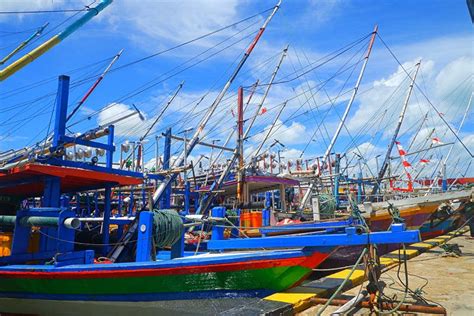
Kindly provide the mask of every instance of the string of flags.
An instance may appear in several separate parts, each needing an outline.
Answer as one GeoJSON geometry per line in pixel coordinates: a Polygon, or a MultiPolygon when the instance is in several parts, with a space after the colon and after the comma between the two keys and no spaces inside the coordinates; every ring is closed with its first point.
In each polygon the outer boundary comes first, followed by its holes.
{"type": "Polygon", "coordinates": [[[413,183],[411,174],[409,168],[413,167],[412,166],[406,159],[406,152],[402,146],[400,142],[396,141],[395,143],[397,147],[405,172],[406,175],[408,179],[407,183],[407,187],[404,188],[396,186],[393,180],[390,180],[390,187],[395,191],[409,192],[413,192],[413,183]]]}
{"type": "MultiPolygon", "coordinates": [[[[267,111],[267,109],[268,108],[264,107],[260,110],[262,111],[258,114],[261,115],[262,115],[266,113],[267,111]]],[[[230,110],[230,111],[233,117],[235,118],[235,113],[233,109],[230,110]]]]}

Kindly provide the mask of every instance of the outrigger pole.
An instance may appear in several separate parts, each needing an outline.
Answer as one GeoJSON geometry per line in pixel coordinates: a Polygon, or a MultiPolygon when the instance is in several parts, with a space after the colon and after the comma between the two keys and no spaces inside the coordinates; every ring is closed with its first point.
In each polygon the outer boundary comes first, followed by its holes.
{"type": "Polygon", "coordinates": [[[88,98],[109,71],[113,65],[120,57],[123,51],[123,49],[117,53],[109,64],[103,72],[89,89],[76,106],[71,112],[66,119],[66,122],[70,120],[72,117],[79,109],[88,98]]]}
{"type": "MultiPolygon", "coordinates": [[[[378,29],[378,25],[375,25],[368,47],[366,55],[364,58],[364,62],[363,64],[350,99],[348,102],[347,106],[335,133],[321,161],[324,164],[328,158],[333,148],[348,115],[356,96],[364,73],[369,59],[378,29]]],[[[304,209],[305,206],[309,200],[312,191],[315,185],[315,181],[312,181],[309,186],[304,196],[300,205],[300,210],[304,209]]]]}
{"type": "MultiPolygon", "coordinates": [[[[185,148],[178,158],[174,162],[172,167],[181,166],[185,160],[185,156],[189,155],[194,147],[199,141],[202,132],[221,101],[243,66],[255,47],[270,21],[278,10],[281,4],[281,0],[279,0],[271,13],[267,18],[254,39],[251,43],[231,76],[204,116],[189,143],[184,144],[185,148]]],[[[129,242],[133,236],[138,226],[138,222],[136,219],[130,226],[129,230],[123,238],[121,243],[117,247],[113,249],[109,256],[111,261],[115,261],[120,255],[125,246],[125,244],[129,242]]],[[[166,176],[166,177],[153,194],[152,203],[149,207],[150,209],[154,207],[161,198],[169,185],[177,176],[177,174],[172,174],[166,176]]]]}
{"type": "MultiPolygon", "coordinates": [[[[198,142],[201,134],[221,101],[243,66],[255,47],[270,21],[278,10],[281,4],[281,0],[279,1],[271,13],[267,18],[254,39],[243,56],[233,73],[205,115],[188,144],[185,144],[186,148],[175,161],[173,165],[178,166],[182,165],[185,159],[184,155],[185,151],[188,156],[194,147],[198,142]]],[[[163,194],[167,187],[176,176],[177,175],[170,175],[163,181],[154,193],[153,198],[153,203],[156,204],[163,194]]]]}
{"type": "MultiPolygon", "coordinates": [[[[182,88],[184,84],[184,81],[182,81],[172,96],[160,112],[153,122],[148,128],[143,135],[139,138],[139,142],[142,142],[149,134],[153,128],[168,108],[169,106],[174,100],[182,88]]],[[[131,152],[128,156],[128,157],[123,160],[121,166],[120,164],[120,168],[122,168],[124,163],[135,153],[131,152]]]]}
{"type": "Polygon", "coordinates": [[[49,24],[49,21],[42,26],[37,29],[33,34],[19,45],[11,52],[7,55],[0,61],[0,65],[4,64],[12,57],[18,52],[22,49],[28,44],[36,37],[41,35],[44,30],[49,24]]]}
{"type": "Polygon", "coordinates": [[[0,82],[6,79],[42,55],[47,51],[59,43],[70,35],[90,20],[105,8],[112,3],[112,0],[102,0],[96,7],[88,9],[87,13],[66,28],[65,30],[54,36],[22,57],[18,59],[14,62],[4,69],[0,71],[0,82]]]}
{"type": "MultiPolygon", "coordinates": [[[[457,131],[456,134],[457,136],[460,132],[467,116],[469,112],[472,101],[473,95],[472,91],[465,111],[457,131]]],[[[453,149],[456,143],[454,141],[442,163],[442,167],[441,171],[446,171],[446,164],[453,149]]],[[[436,183],[438,183],[439,175],[436,175],[436,176],[431,185],[429,191],[431,191],[436,183]]],[[[447,188],[446,177],[443,177],[443,181],[442,185],[446,190],[447,188]]],[[[436,170],[439,166],[439,163],[436,168],[436,170]]]]}
{"type": "MultiPolygon", "coordinates": [[[[272,132],[282,113],[287,104],[288,100],[286,100],[281,106],[279,111],[275,117],[274,120],[270,126],[270,127],[265,135],[263,140],[260,142],[259,146],[253,154],[254,157],[258,156],[262,148],[270,136],[272,132]]],[[[272,161],[269,162],[272,163],[272,161]]]]}
{"type": "MultiPolygon", "coordinates": [[[[250,87],[252,88],[248,97],[245,105],[243,109],[244,114],[245,113],[249,104],[252,99],[256,89],[259,83],[259,79],[250,87]]],[[[222,148],[217,154],[215,158],[211,159],[213,160],[209,162],[210,167],[211,166],[216,162],[217,162],[220,157],[224,151],[225,149],[222,148]]],[[[223,147],[226,147],[234,135],[235,129],[232,129],[227,138],[222,146],[223,147]]],[[[205,182],[207,183],[207,179],[205,182]]]]}
{"type": "MultiPolygon", "coordinates": [[[[243,143],[247,138],[251,128],[260,112],[263,105],[284,58],[287,55],[288,45],[283,51],[279,61],[271,77],[270,81],[258,106],[254,115],[251,120],[245,132],[242,135],[243,129],[243,118],[238,132],[242,134],[238,136],[240,140],[234,150],[231,160],[227,165],[220,175],[219,179],[212,184],[207,193],[202,199],[199,209],[195,212],[198,214],[206,212],[210,205],[213,199],[213,191],[220,188],[220,187],[227,177],[238,157],[239,157],[238,178],[240,178],[239,184],[240,190],[243,190],[243,167],[243,143]]],[[[243,96],[243,92],[242,88],[239,88],[239,109],[242,105],[241,103],[243,96]]],[[[242,199],[243,195],[241,193],[240,198],[242,199]]]]}
{"type": "MultiPolygon", "coordinates": [[[[243,135],[243,140],[246,140],[251,129],[256,119],[260,113],[264,103],[267,97],[277,74],[285,57],[286,57],[288,49],[288,44],[282,52],[281,56],[277,65],[272,74],[270,81],[266,84],[266,88],[264,93],[255,111],[255,113],[252,117],[243,135]]],[[[250,94],[244,109],[244,113],[247,109],[247,107],[254,93],[255,89],[258,85],[258,81],[251,87],[253,88],[250,94]]],[[[225,144],[223,146],[225,147],[228,143],[232,136],[233,136],[234,130],[232,131],[226,140],[225,144]]],[[[223,151],[221,150],[211,164],[218,160],[223,151]]]]}
{"type": "Polygon", "coordinates": [[[393,135],[388,147],[385,158],[384,159],[375,184],[371,193],[371,196],[374,197],[377,193],[380,186],[381,179],[383,178],[390,162],[390,156],[394,146],[400,130],[406,111],[413,89],[415,82],[421,64],[421,60],[415,65],[416,69],[414,75],[409,86],[407,95],[404,102],[397,124],[396,128],[393,135]]]}
{"type": "Polygon", "coordinates": [[[273,83],[276,76],[280,68],[283,61],[286,56],[288,51],[289,45],[287,45],[283,50],[281,56],[277,65],[273,73],[262,98],[256,110],[254,115],[251,118],[251,120],[243,136],[244,141],[247,138],[250,131],[253,126],[254,123],[259,114],[268,95],[273,83]]]}

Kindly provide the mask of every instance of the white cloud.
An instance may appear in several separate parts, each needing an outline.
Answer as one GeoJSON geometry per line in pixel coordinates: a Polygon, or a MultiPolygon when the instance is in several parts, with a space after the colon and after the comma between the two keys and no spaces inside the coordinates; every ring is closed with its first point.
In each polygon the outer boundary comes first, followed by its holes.
{"type": "MultiPolygon", "coordinates": [[[[152,123],[148,120],[142,121],[138,114],[136,114],[125,119],[119,122],[114,123],[115,129],[115,135],[120,136],[135,137],[141,137],[150,125],[152,123]]],[[[124,104],[118,103],[114,103],[106,106],[105,109],[100,112],[97,119],[97,123],[101,126],[106,126],[114,121],[133,113],[136,112],[128,106],[124,104]]]]}
{"type": "MultiPolygon", "coordinates": [[[[470,76],[472,78],[474,66],[473,59],[466,56],[463,56],[451,62],[442,69],[437,75],[435,79],[435,83],[436,87],[435,92],[439,98],[449,98],[445,101],[451,102],[456,99],[456,95],[450,95],[457,87],[462,80],[470,76]]],[[[464,88],[469,90],[468,92],[472,91],[472,79],[471,80],[471,85],[468,85],[464,88]]],[[[460,91],[461,93],[464,91],[460,91]]]]}
{"type": "MultiPolygon", "coordinates": [[[[275,124],[275,126],[269,138],[271,140],[275,138],[277,139],[285,145],[290,145],[306,143],[309,136],[305,126],[300,123],[296,121],[292,121],[290,125],[285,125],[282,121],[278,120],[275,124]]],[[[263,141],[268,129],[270,129],[271,125],[265,126],[265,131],[258,134],[253,137],[253,140],[257,143],[263,141]]]]}
{"type": "Polygon", "coordinates": [[[348,1],[336,0],[310,0],[305,11],[305,15],[302,15],[298,23],[304,25],[309,25],[313,28],[318,26],[329,22],[336,16],[343,12],[344,8],[348,3],[348,1]]]}
{"type": "MultiPolygon", "coordinates": [[[[224,6],[219,0],[210,0],[167,2],[151,0],[143,0],[138,3],[133,0],[123,0],[114,2],[110,9],[104,12],[100,18],[105,20],[110,24],[111,28],[118,31],[140,43],[141,47],[155,49],[159,47],[164,47],[163,43],[177,43],[189,40],[210,32],[239,20],[236,0],[226,1],[224,6]]],[[[213,41],[207,40],[200,41],[198,45],[207,46],[214,42],[215,37],[213,41]]],[[[233,31],[231,30],[217,34],[218,38],[233,31]]]]}
{"type": "MultiPolygon", "coordinates": [[[[18,0],[2,0],[0,3],[0,11],[24,11],[47,10],[52,10],[57,9],[63,7],[66,1],[62,0],[57,0],[53,1],[49,0],[30,0],[26,1],[18,0]]],[[[0,20],[5,19],[16,19],[20,20],[24,19],[27,15],[23,14],[6,14],[4,15],[0,15],[0,20]]],[[[75,8],[79,9],[83,7],[82,2],[75,8]]]]}
{"type": "MultiPolygon", "coordinates": [[[[385,137],[391,136],[396,125],[396,121],[400,112],[408,90],[409,80],[400,65],[397,70],[386,78],[375,80],[367,86],[372,87],[368,92],[358,96],[357,101],[359,105],[350,117],[348,125],[351,130],[363,129],[377,116],[381,116],[384,110],[387,110],[384,120],[385,130],[385,137]]],[[[436,63],[432,60],[423,60],[421,67],[422,76],[418,76],[417,83],[428,96],[430,100],[441,112],[445,113],[445,118],[450,121],[458,118],[463,113],[459,110],[467,105],[459,101],[459,96],[466,95],[472,90],[472,85],[465,84],[463,89],[458,89],[449,98],[445,98],[448,94],[453,92],[458,85],[470,75],[472,59],[466,56],[462,56],[440,69],[436,69],[436,63]]],[[[440,126],[444,127],[444,123],[439,118],[417,87],[415,87],[411,98],[403,124],[402,130],[419,122],[426,112],[430,111],[431,120],[435,120],[440,126]]],[[[403,63],[405,69],[411,68],[411,75],[413,75],[413,67],[418,59],[403,63]]]]}
{"type": "Polygon", "coordinates": [[[281,152],[282,160],[283,161],[299,158],[302,152],[303,151],[293,148],[289,148],[287,149],[286,149],[281,152]]]}

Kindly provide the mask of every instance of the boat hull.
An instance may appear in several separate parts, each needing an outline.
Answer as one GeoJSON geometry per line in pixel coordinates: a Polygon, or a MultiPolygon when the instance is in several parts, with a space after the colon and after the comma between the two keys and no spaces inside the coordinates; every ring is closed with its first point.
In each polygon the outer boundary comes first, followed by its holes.
{"type": "Polygon", "coordinates": [[[262,296],[289,288],[296,285],[307,277],[311,271],[330,255],[331,247],[316,251],[289,250],[285,251],[274,251],[233,255],[205,255],[161,262],[116,264],[100,264],[62,267],[58,268],[43,266],[12,266],[0,268],[0,297],[25,299],[99,301],[149,301],[238,296],[262,296]]]}
{"type": "MultiPolygon", "coordinates": [[[[400,210],[400,217],[402,217],[408,230],[417,230],[424,225],[433,212],[437,210],[438,204],[429,204],[427,205],[410,207],[400,210]]],[[[320,269],[324,269],[342,267],[354,264],[364,247],[362,246],[342,246],[329,257],[325,262],[320,265],[320,269]]],[[[372,232],[388,230],[392,222],[392,216],[386,211],[381,211],[365,219],[372,232]]],[[[394,250],[398,249],[398,244],[377,245],[378,254],[382,255],[394,250]]],[[[314,276],[317,277],[322,276],[322,273],[318,273],[314,276]]],[[[426,239],[425,238],[422,234],[422,239],[426,239]]]]}

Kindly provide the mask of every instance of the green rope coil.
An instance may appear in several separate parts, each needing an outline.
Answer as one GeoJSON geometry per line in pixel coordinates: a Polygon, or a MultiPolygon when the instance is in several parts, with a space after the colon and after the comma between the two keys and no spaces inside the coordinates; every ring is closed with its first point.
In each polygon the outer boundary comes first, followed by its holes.
{"type": "Polygon", "coordinates": [[[319,194],[319,207],[320,213],[321,215],[332,216],[334,215],[336,208],[336,201],[333,195],[329,194],[319,194]]]}
{"type": "Polygon", "coordinates": [[[154,239],[156,247],[159,248],[169,247],[176,243],[181,237],[184,231],[184,226],[181,218],[179,214],[174,210],[158,210],[154,209],[153,212],[154,236],[154,239]]]}

